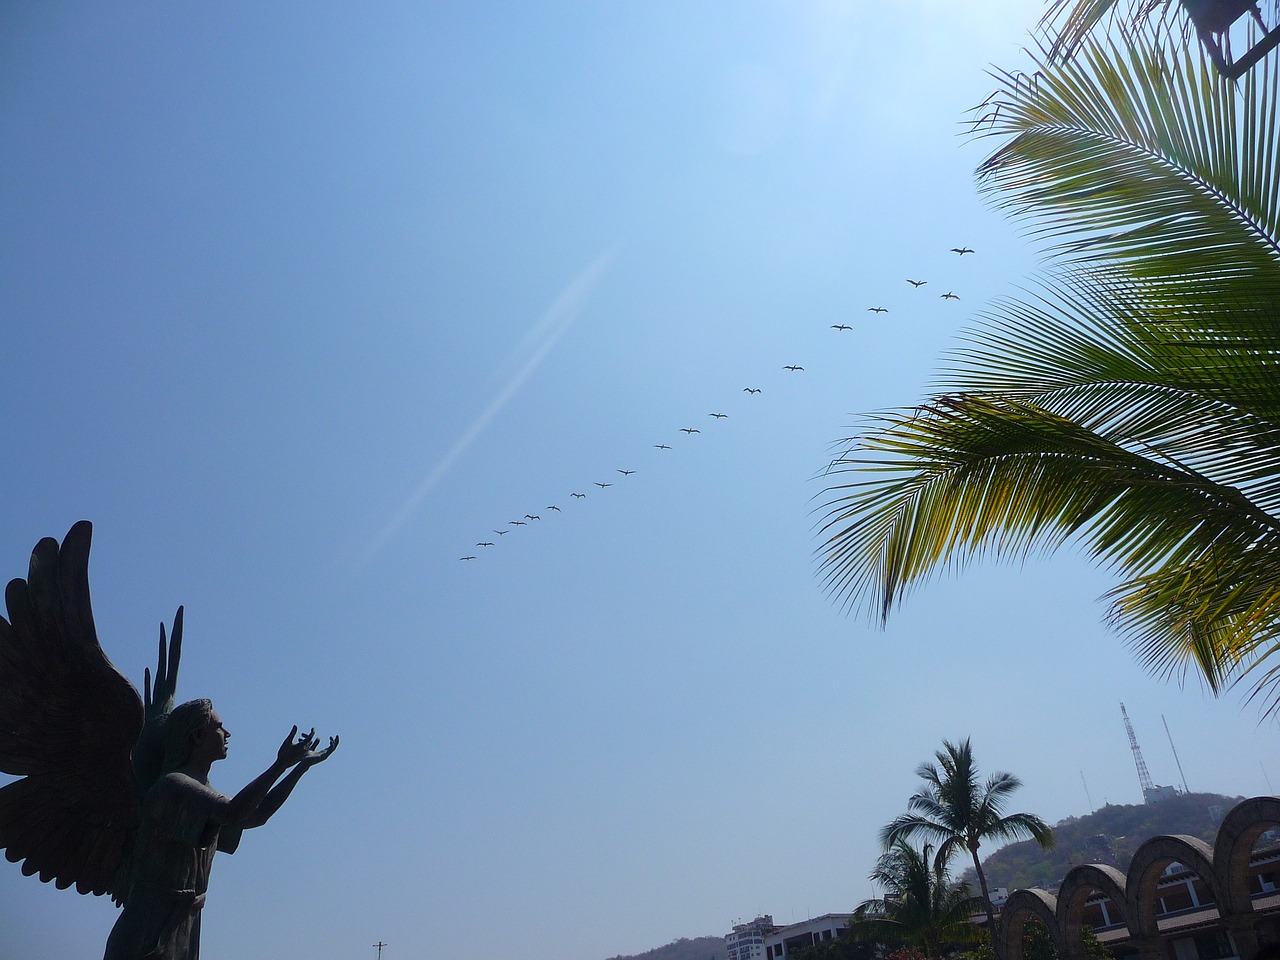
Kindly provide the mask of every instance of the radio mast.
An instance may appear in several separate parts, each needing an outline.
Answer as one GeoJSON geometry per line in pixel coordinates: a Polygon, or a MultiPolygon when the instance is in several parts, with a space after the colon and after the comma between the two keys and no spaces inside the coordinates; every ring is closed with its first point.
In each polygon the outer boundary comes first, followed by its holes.
{"type": "Polygon", "coordinates": [[[1181,778],[1183,783],[1184,793],[1190,793],[1189,788],[1187,784],[1183,770],[1170,732],[1165,718],[1162,714],[1162,719],[1178,769],[1181,778]]]}
{"type": "Polygon", "coordinates": [[[1150,797],[1155,791],[1155,786],[1148,770],[1127,712],[1122,701],[1120,707],[1135,763],[1143,795],[1144,802],[1149,802],[1150,797]]]}

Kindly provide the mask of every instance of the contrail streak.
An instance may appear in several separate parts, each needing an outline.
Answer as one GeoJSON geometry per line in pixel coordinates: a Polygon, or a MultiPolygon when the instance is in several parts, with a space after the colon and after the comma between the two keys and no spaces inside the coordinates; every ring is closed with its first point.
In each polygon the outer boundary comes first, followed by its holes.
{"type": "Polygon", "coordinates": [[[522,341],[520,351],[531,350],[529,356],[494,397],[485,409],[468,427],[445,455],[435,465],[359,559],[356,566],[362,567],[389,542],[417,510],[433,488],[484,429],[518,391],[576,319],[599,278],[615,256],[616,248],[611,248],[600,255],[567,285],[522,341]]]}

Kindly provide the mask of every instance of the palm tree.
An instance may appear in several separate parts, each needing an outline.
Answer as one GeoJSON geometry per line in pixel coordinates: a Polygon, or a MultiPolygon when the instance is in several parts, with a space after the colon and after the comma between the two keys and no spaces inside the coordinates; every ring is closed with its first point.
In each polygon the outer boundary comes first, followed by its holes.
{"type": "MultiPolygon", "coordinates": [[[[1086,38],[1103,22],[1122,17],[1128,24],[1157,19],[1168,25],[1181,25],[1182,36],[1190,36],[1189,18],[1193,9],[1207,22],[1215,19],[1209,9],[1216,5],[1209,0],[1128,0],[1124,3],[1120,0],[1052,0],[1041,21],[1042,28],[1056,28],[1056,36],[1051,47],[1053,55],[1068,58],[1076,53],[1086,38]]],[[[1273,0],[1269,5],[1273,10],[1280,9],[1280,4],[1273,0]]],[[[1232,9],[1232,16],[1244,11],[1232,9]]],[[[1234,4],[1223,4],[1225,8],[1234,4]]]]}
{"type": "Polygon", "coordinates": [[[971,895],[967,884],[950,882],[945,857],[935,856],[929,844],[919,851],[900,839],[890,846],[880,857],[870,879],[884,889],[884,896],[867,900],[857,906],[848,926],[853,937],[881,942],[900,942],[918,946],[930,960],[940,957],[944,944],[975,941],[981,936],[970,920],[979,900],[971,895]]]}
{"type": "Polygon", "coordinates": [[[1058,269],[1028,296],[996,303],[956,356],[935,393],[920,405],[872,418],[836,467],[822,528],[822,567],[830,593],[846,606],[865,604],[882,618],[933,572],[990,554],[1018,558],[1075,542],[1119,575],[1106,616],[1152,671],[1165,676],[1198,669],[1215,695],[1246,676],[1270,711],[1280,705],[1280,667],[1265,665],[1280,643],[1280,170],[1275,164],[1280,96],[1275,56],[1232,86],[1219,82],[1200,53],[1162,49],[1160,31],[1151,26],[1106,42],[1086,39],[1074,60],[1055,63],[1041,56],[1031,72],[1006,72],[976,128],[1001,142],[978,171],[980,186],[1049,245],[1058,269]]]}
{"type": "Polygon", "coordinates": [[[1053,829],[1037,816],[1027,813],[1002,814],[1008,795],[1021,786],[1021,781],[1010,773],[996,772],[981,785],[970,742],[967,738],[956,745],[944,740],[943,749],[935,753],[937,763],[922,763],[915,772],[925,782],[922,789],[908,800],[908,811],[881,829],[881,841],[887,850],[893,850],[909,839],[920,836],[937,842],[937,865],[942,868],[959,848],[969,851],[981,889],[981,900],[988,918],[988,930],[995,931],[995,920],[987,883],[978,854],[982,840],[1013,841],[1031,837],[1047,850],[1054,845],[1053,829]]]}

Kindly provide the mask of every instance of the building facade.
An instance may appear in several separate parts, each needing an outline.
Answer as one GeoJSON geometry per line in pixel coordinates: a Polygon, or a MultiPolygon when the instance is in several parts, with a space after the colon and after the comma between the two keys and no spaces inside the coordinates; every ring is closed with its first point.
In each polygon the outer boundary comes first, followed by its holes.
{"type": "Polygon", "coordinates": [[[848,913],[832,913],[798,923],[780,927],[764,938],[765,960],[782,960],[803,948],[825,941],[836,939],[848,924],[852,914],[848,913]]]}
{"type": "Polygon", "coordinates": [[[765,938],[778,929],[771,915],[763,915],[757,917],[748,923],[735,924],[731,933],[725,936],[727,951],[727,960],[765,960],[765,938]]]}
{"type": "Polygon", "coordinates": [[[1273,840],[1280,823],[1280,797],[1259,797],[1241,802],[1225,815],[1213,844],[1186,836],[1158,836],[1145,841],[1135,852],[1126,872],[1099,863],[1073,866],[1057,890],[1019,889],[1002,906],[995,947],[1001,960],[1021,960],[1024,926],[1032,920],[1045,924],[1061,960],[1085,960],[1081,930],[1088,929],[1120,960],[1252,960],[1261,945],[1280,943],[1280,851],[1273,840]]]}

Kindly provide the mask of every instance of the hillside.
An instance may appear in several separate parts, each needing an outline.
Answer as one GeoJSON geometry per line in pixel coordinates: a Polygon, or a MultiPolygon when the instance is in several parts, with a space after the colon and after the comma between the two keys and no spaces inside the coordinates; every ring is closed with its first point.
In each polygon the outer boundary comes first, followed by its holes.
{"type": "Polygon", "coordinates": [[[726,960],[727,948],[723,937],[705,936],[691,939],[681,938],[666,945],[637,955],[613,957],[609,960],[726,960]]]}
{"type": "MultiPolygon", "coordinates": [[[[1213,843],[1221,816],[1244,798],[1207,793],[1189,793],[1154,804],[1107,805],[1083,817],[1069,817],[1053,826],[1059,842],[1053,850],[1043,851],[1031,840],[1002,847],[982,861],[990,885],[1011,890],[1023,887],[1054,888],[1071,867],[1081,863],[1106,863],[1126,871],[1134,850],[1149,837],[1165,834],[1187,834],[1213,843]]],[[[613,957],[608,960],[726,960],[727,952],[723,937],[682,938],[638,955],[613,957]]],[[[974,884],[972,867],[961,876],[974,884]]]]}
{"type": "MultiPolygon", "coordinates": [[[[1055,887],[1071,867],[1081,863],[1105,863],[1126,871],[1134,850],[1149,837],[1166,834],[1187,834],[1213,843],[1220,817],[1243,798],[1207,793],[1188,793],[1153,804],[1107,805],[1086,816],[1068,818],[1053,826],[1058,839],[1055,849],[1043,851],[1031,840],[1004,846],[982,861],[989,886],[1013,889],[1027,887],[1055,887]]],[[[972,883],[974,878],[971,867],[962,877],[972,883]]]]}

